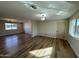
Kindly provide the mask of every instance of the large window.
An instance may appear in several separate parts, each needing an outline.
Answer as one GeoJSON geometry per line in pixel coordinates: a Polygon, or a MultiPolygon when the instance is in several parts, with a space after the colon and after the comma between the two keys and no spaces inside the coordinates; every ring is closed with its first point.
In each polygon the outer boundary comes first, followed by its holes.
{"type": "Polygon", "coordinates": [[[79,37],[79,19],[72,19],[74,20],[70,20],[69,32],[72,36],[76,37],[79,37]]]}
{"type": "Polygon", "coordinates": [[[79,35],[79,19],[76,19],[76,23],[75,26],[76,24],[75,29],[75,35],[79,35]]]}
{"type": "Polygon", "coordinates": [[[5,30],[12,30],[17,29],[17,24],[13,23],[5,23],[5,30]]]}

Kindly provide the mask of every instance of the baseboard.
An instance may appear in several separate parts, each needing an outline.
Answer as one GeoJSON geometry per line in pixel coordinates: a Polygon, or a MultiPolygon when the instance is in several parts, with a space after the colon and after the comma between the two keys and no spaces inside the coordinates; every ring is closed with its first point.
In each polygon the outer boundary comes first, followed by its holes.
{"type": "Polygon", "coordinates": [[[43,36],[52,38],[56,38],[56,36],[54,36],[46,34],[36,34],[39,36],[43,36]]]}

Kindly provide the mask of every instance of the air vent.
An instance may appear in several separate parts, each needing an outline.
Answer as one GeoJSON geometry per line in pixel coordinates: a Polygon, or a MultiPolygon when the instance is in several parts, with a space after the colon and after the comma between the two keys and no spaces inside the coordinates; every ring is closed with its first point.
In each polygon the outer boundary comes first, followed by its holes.
{"type": "Polygon", "coordinates": [[[36,9],[38,8],[34,5],[30,5],[31,8],[36,9]]]}

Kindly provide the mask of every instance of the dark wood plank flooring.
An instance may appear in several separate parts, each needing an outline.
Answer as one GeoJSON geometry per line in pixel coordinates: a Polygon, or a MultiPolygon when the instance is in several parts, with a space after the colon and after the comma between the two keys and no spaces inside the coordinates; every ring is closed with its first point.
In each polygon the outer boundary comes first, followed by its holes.
{"type": "Polygon", "coordinates": [[[0,37],[0,57],[9,57],[16,58],[14,57],[19,58],[75,58],[76,56],[72,49],[66,40],[58,39],[51,38],[39,36],[37,36],[33,38],[29,35],[23,34],[18,34],[16,35],[6,36],[0,37]]]}

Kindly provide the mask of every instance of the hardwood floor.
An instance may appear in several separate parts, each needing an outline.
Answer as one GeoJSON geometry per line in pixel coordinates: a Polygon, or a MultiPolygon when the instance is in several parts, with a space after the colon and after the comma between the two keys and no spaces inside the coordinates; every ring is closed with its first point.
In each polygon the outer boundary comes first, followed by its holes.
{"type": "Polygon", "coordinates": [[[76,56],[72,49],[66,40],[58,39],[51,38],[39,36],[37,36],[33,38],[29,35],[23,34],[17,34],[19,35],[14,35],[2,37],[0,37],[0,57],[10,57],[15,58],[13,57],[20,58],[76,58],[76,56]]]}
{"type": "Polygon", "coordinates": [[[63,58],[61,57],[66,58],[72,58],[76,57],[76,56],[72,49],[66,40],[56,40],[56,57],[59,58],[63,58]]]}

